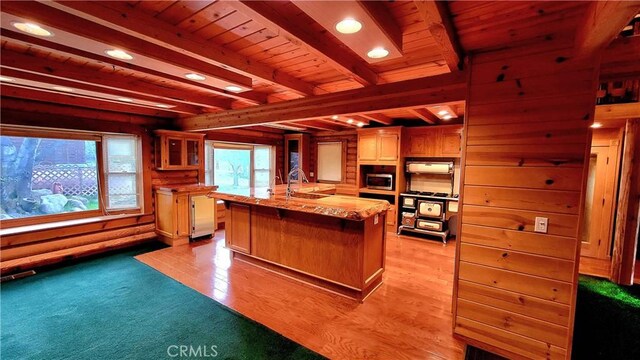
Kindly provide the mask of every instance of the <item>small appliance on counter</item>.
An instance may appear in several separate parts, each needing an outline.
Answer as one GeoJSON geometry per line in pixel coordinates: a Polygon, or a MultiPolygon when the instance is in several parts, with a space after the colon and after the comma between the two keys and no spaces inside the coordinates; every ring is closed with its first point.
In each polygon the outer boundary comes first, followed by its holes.
{"type": "Polygon", "coordinates": [[[426,235],[440,237],[445,245],[451,232],[448,225],[457,212],[458,194],[453,194],[454,184],[454,162],[440,162],[410,161],[406,163],[407,183],[407,191],[400,194],[400,201],[399,208],[400,218],[398,230],[398,235],[404,231],[426,235]],[[436,175],[442,183],[443,178],[450,186],[450,192],[423,191],[413,190],[414,185],[428,186],[428,182],[411,179],[414,174],[429,174],[436,175]]]}

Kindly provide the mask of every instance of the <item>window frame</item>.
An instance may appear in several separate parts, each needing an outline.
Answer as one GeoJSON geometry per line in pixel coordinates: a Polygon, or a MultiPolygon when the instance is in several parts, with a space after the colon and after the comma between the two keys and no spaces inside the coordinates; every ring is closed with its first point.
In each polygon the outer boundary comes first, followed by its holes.
{"type": "Polygon", "coordinates": [[[347,147],[348,145],[346,140],[328,140],[324,141],[318,141],[316,144],[316,154],[315,158],[316,176],[316,181],[319,183],[340,184],[346,182],[347,163],[347,147]],[[321,144],[332,144],[335,143],[341,143],[341,179],[338,181],[330,180],[326,180],[320,179],[319,164],[319,148],[321,144]]]}
{"type": "Polygon", "coordinates": [[[105,145],[102,152],[103,162],[102,171],[99,171],[102,173],[104,182],[104,192],[99,192],[104,203],[104,211],[105,215],[112,215],[111,212],[116,212],[119,214],[130,214],[141,213],[143,208],[144,194],[144,188],[142,182],[143,177],[142,174],[142,149],[140,136],[133,134],[108,134],[106,133],[101,135],[104,144],[108,138],[134,138],[135,142],[136,162],[136,168],[135,172],[136,180],[136,184],[137,206],[130,208],[109,208],[108,180],[109,168],[107,159],[108,155],[108,146],[105,145]]]}
{"type": "MultiPolygon", "coordinates": [[[[269,148],[270,165],[269,174],[270,183],[275,177],[276,168],[275,167],[275,146],[267,144],[256,144],[242,143],[228,142],[209,140],[205,140],[205,181],[208,173],[211,182],[206,185],[214,185],[215,173],[215,158],[214,153],[215,149],[242,150],[250,150],[250,177],[249,186],[254,189],[255,186],[255,147],[264,147],[269,148]],[[206,155],[210,153],[210,157],[208,160],[206,155]]],[[[260,169],[258,170],[262,171],[265,169],[260,169]]]]}
{"type": "Polygon", "coordinates": [[[95,141],[96,145],[96,166],[98,193],[98,209],[78,212],[69,212],[57,214],[40,215],[22,218],[0,220],[0,228],[12,228],[37,224],[49,223],[114,215],[142,213],[144,198],[142,191],[143,187],[142,161],[141,142],[140,136],[132,134],[121,133],[94,132],[78,130],[67,130],[14,125],[0,125],[0,135],[49,139],[95,141]],[[103,136],[135,136],[137,140],[137,169],[136,173],[137,179],[137,185],[141,192],[138,207],[134,209],[119,210],[106,208],[106,195],[105,162],[106,151],[103,147],[103,136]]]}

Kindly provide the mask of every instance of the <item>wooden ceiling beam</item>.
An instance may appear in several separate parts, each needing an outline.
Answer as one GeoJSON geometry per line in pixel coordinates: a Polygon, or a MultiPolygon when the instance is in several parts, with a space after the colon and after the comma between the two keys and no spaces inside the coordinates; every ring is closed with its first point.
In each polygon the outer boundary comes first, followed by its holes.
{"type": "Polygon", "coordinates": [[[426,109],[422,108],[414,108],[412,109],[408,109],[409,112],[424,121],[430,124],[434,124],[438,123],[439,119],[439,118],[426,109]]]}
{"type": "Polygon", "coordinates": [[[298,99],[243,109],[222,111],[215,114],[206,114],[183,118],[178,120],[179,125],[183,130],[193,131],[235,127],[328,117],[335,115],[353,115],[363,113],[373,113],[385,110],[398,108],[423,106],[464,100],[466,95],[466,72],[461,72],[446,74],[379,85],[298,99]]]}
{"type": "Polygon", "coordinates": [[[312,128],[320,130],[331,131],[340,131],[344,130],[344,127],[337,125],[333,123],[327,123],[320,120],[305,120],[299,121],[288,122],[294,126],[300,125],[308,128],[312,128]]]}
{"type": "Polygon", "coordinates": [[[293,43],[302,46],[308,51],[321,58],[326,60],[337,70],[356,81],[366,86],[377,84],[379,79],[378,75],[360,58],[352,52],[342,50],[335,46],[325,39],[321,39],[307,30],[308,25],[296,23],[296,19],[286,17],[279,13],[269,5],[268,1],[238,1],[230,3],[230,5],[275,33],[286,38],[293,43]]]}
{"type": "Polygon", "coordinates": [[[17,69],[22,71],[64,79],[72,80],[76,82],[97,85],[104,88],[126,91],[131,93],[125,97],[153,97],[165,101],[176,102],[210,108],[223,109],[229,108],[231,104],[230,99],[206,97],[195,94],[187,94],[182,90],[156,86],[142,81],[134,81],[130,78],[120,75],[120,71],[116,69],[112,72],[103,72],[88,68],[83,68],[65,63],[51,61],[47,59],[6,50],[2,50],[2,56],[0,63],[3,67],[17,69]]]}
{"type": "Polygon", "coordinates": [[[393,123],[393,119],[383,114],[379,113],[364,113],[359,115],[367,119],[386,125],[392,125],[393,123]]]}
{"type": "Polygon", "coordinates": [[[433,0],[416,0],[414,3],[418,10],[420,17],[425,23],[428,30],[439,47],[440,51],[444,58],[450,71],[456,71],[462,69],[462,61],[464,57],[461,46],[459,45],[455,29],[451,20],[451,16],[446,2],[433,0]]]}
{"type": "MultiPolygon", "coordinates": [[[[83,82],[79,82],[57,77],[19,70],[1,65],[3,75],[14,79],[18,82],[26,80],[29,84],[23,84],[27,87],[39,87],[40,84],[45,85],[58,86],[71,88],[75,90],[74,94],[81,96],[86,96],[99,100],[105,97],[104,101],[117,101],[114,97],[130,98],[133,97],[137,100],[141,100],[147,102],[159,103],[175,106],[168,111],[191,115],[203,113],[203,108],[187,104],[179,103],[171,99],[154,97],[115,89],[91,84],[83,82]],[[34,82],[39,84],[28,85],[34,82]],[[88,94],[90,93],[99,93],[97,94],[88,94]]],[[[147,107],[155,107],[147,103],[133,102],[129,103],[120,101],[120,103],[136,106],[147,107]]],[[[4,58],[6,52],[2,51],[2,57],[4,58]]]]}
{"type": "Polygon", "coordinates": [[[301,95],[313,95],[315,86],[311,84],[246,57],[185,31],[181,31],[174,26],[133,8],[125,2],[113,2],[102,4],[98,2],[73,2],[56,3],[54,6],[77,15],[81,14],[91,17],[91,20],[107,26],[116,27],[121,31],[130,35],[143,37],[147,41],[166,48],[184,53],[214,65],[228,67],[246,76],[257,78],[272,84],[278,85],[301,95]]]}
{"type": "Polygon", "coordinates": [[[401,27],[397,24],[395,19],[388,9],[382,1],[369,1],[357,0],[358,4],[365,10],[374,21],[378,27],[395,46],[398,49],[402,50],[403,46],[402,37],[403,36],[401,27]]]}
{"type": "Polygon", "coordinates": [[[9,97],[32,100],[36,101],[74,106],[86,108],[125,113],[167,118],[176,118],[175,113],[165,110],[130,105],[93,99],[79,96],[76,94],[65,94],[54,92],[10,85],[3,83],[0,87],[0,94],[4,97],[9,97]]]}
{"type": "Polygon", "coordinates": [[[640,118],[640,103],[620,103],[622,104],[617,104],[597,105],[595,108],[595,115],[594,117],[595,121],[604,121],[640,118]]]}
{"type": "Polygon", "coordinates": [[[576,51],[578,54],[591,55],[597,54],[609,45],[636,14],[640,13],[640,1],[590,1],[583,20],[579,25],[576,31],[575,42],[576,51]]]}
{"type": "MultiPolygon", "coordinates": [[[[267,102],[267,94],[254,91],[248,91],[240,93],[235,93],[206,84],[194,82],[185,78],[176,76],[115,59],[107,56],[98,55],[93,53],[49,41],[42,38],[34,37],[18,32],[0,28],[0,32],[3,38],[10,39],[12,43],[16,43],[31,46],[49,51],[54,51],[60,54],[89,62],[97,62],[112,66],[114,74],[125,69],[133,72],[140,76],[157,78],[160,80],[169,80],[175,82],[192,89],[246,102],[255,105],[262,104],[267,102]]],[[[182,90],[175,90],[171,88],[163,87],[162,94],[172,93],[171,97],[178,99],[197,105],[217,107],[223,109],[231,108],[231,101],[222,97],[213,98],[192,93],[187,94],[182,90]]]]}
{"type": "Polygon", "coordinates": [[[60,4],[50,2],[42,3],[28,1],[30,2],[3,2],[1,12],[22,18],[30,19],[52,29],[72,34],[110,46],[125,49],[135,54],[139,54],[150,59],[182,69],[186,69],[216,79],[245,88],[252,88],[252,79],[248,77],[192,57],[182,52],[171,50],[146,41],[138,36],[132,36],[82,17],[74,15],[53,7],[60,4]]]}

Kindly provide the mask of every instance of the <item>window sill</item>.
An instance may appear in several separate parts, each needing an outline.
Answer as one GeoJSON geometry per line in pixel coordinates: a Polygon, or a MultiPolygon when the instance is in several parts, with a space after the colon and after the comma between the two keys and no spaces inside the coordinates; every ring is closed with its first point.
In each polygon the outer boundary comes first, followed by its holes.
{"type": "Polygon", "coordinates": [[[87,224],[106,221],[120,219],[144,216],[145,215],[151,215],[153,214],[137,213],[133,214],[124,214],[100,216],[77,219],[58,221],[54,222],[20,226],[9,228],[0,229],[0,237],[21,234],[30,232],[55,229],[87,224]]]}

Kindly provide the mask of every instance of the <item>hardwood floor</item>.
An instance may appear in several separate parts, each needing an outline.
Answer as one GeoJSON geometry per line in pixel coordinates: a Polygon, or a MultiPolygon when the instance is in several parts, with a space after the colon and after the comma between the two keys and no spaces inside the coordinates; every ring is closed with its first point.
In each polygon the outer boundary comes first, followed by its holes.
{"type": "Polygon", "coordinates": [[[289,338],[327,357],[336,359],[463,359],[463,343],[452,336],[452,322],[451,305],[455,242],[444,246],[437,241],[423,241],[388,233],[387,242],[386,269],[382,286],[362,304],[338,295],[310,286],[238,260],[232,260],[230,252],[224,246],[224,231],[218,231],[214,239],[160,250],[138,256],[138,260],[289,338]]]}

